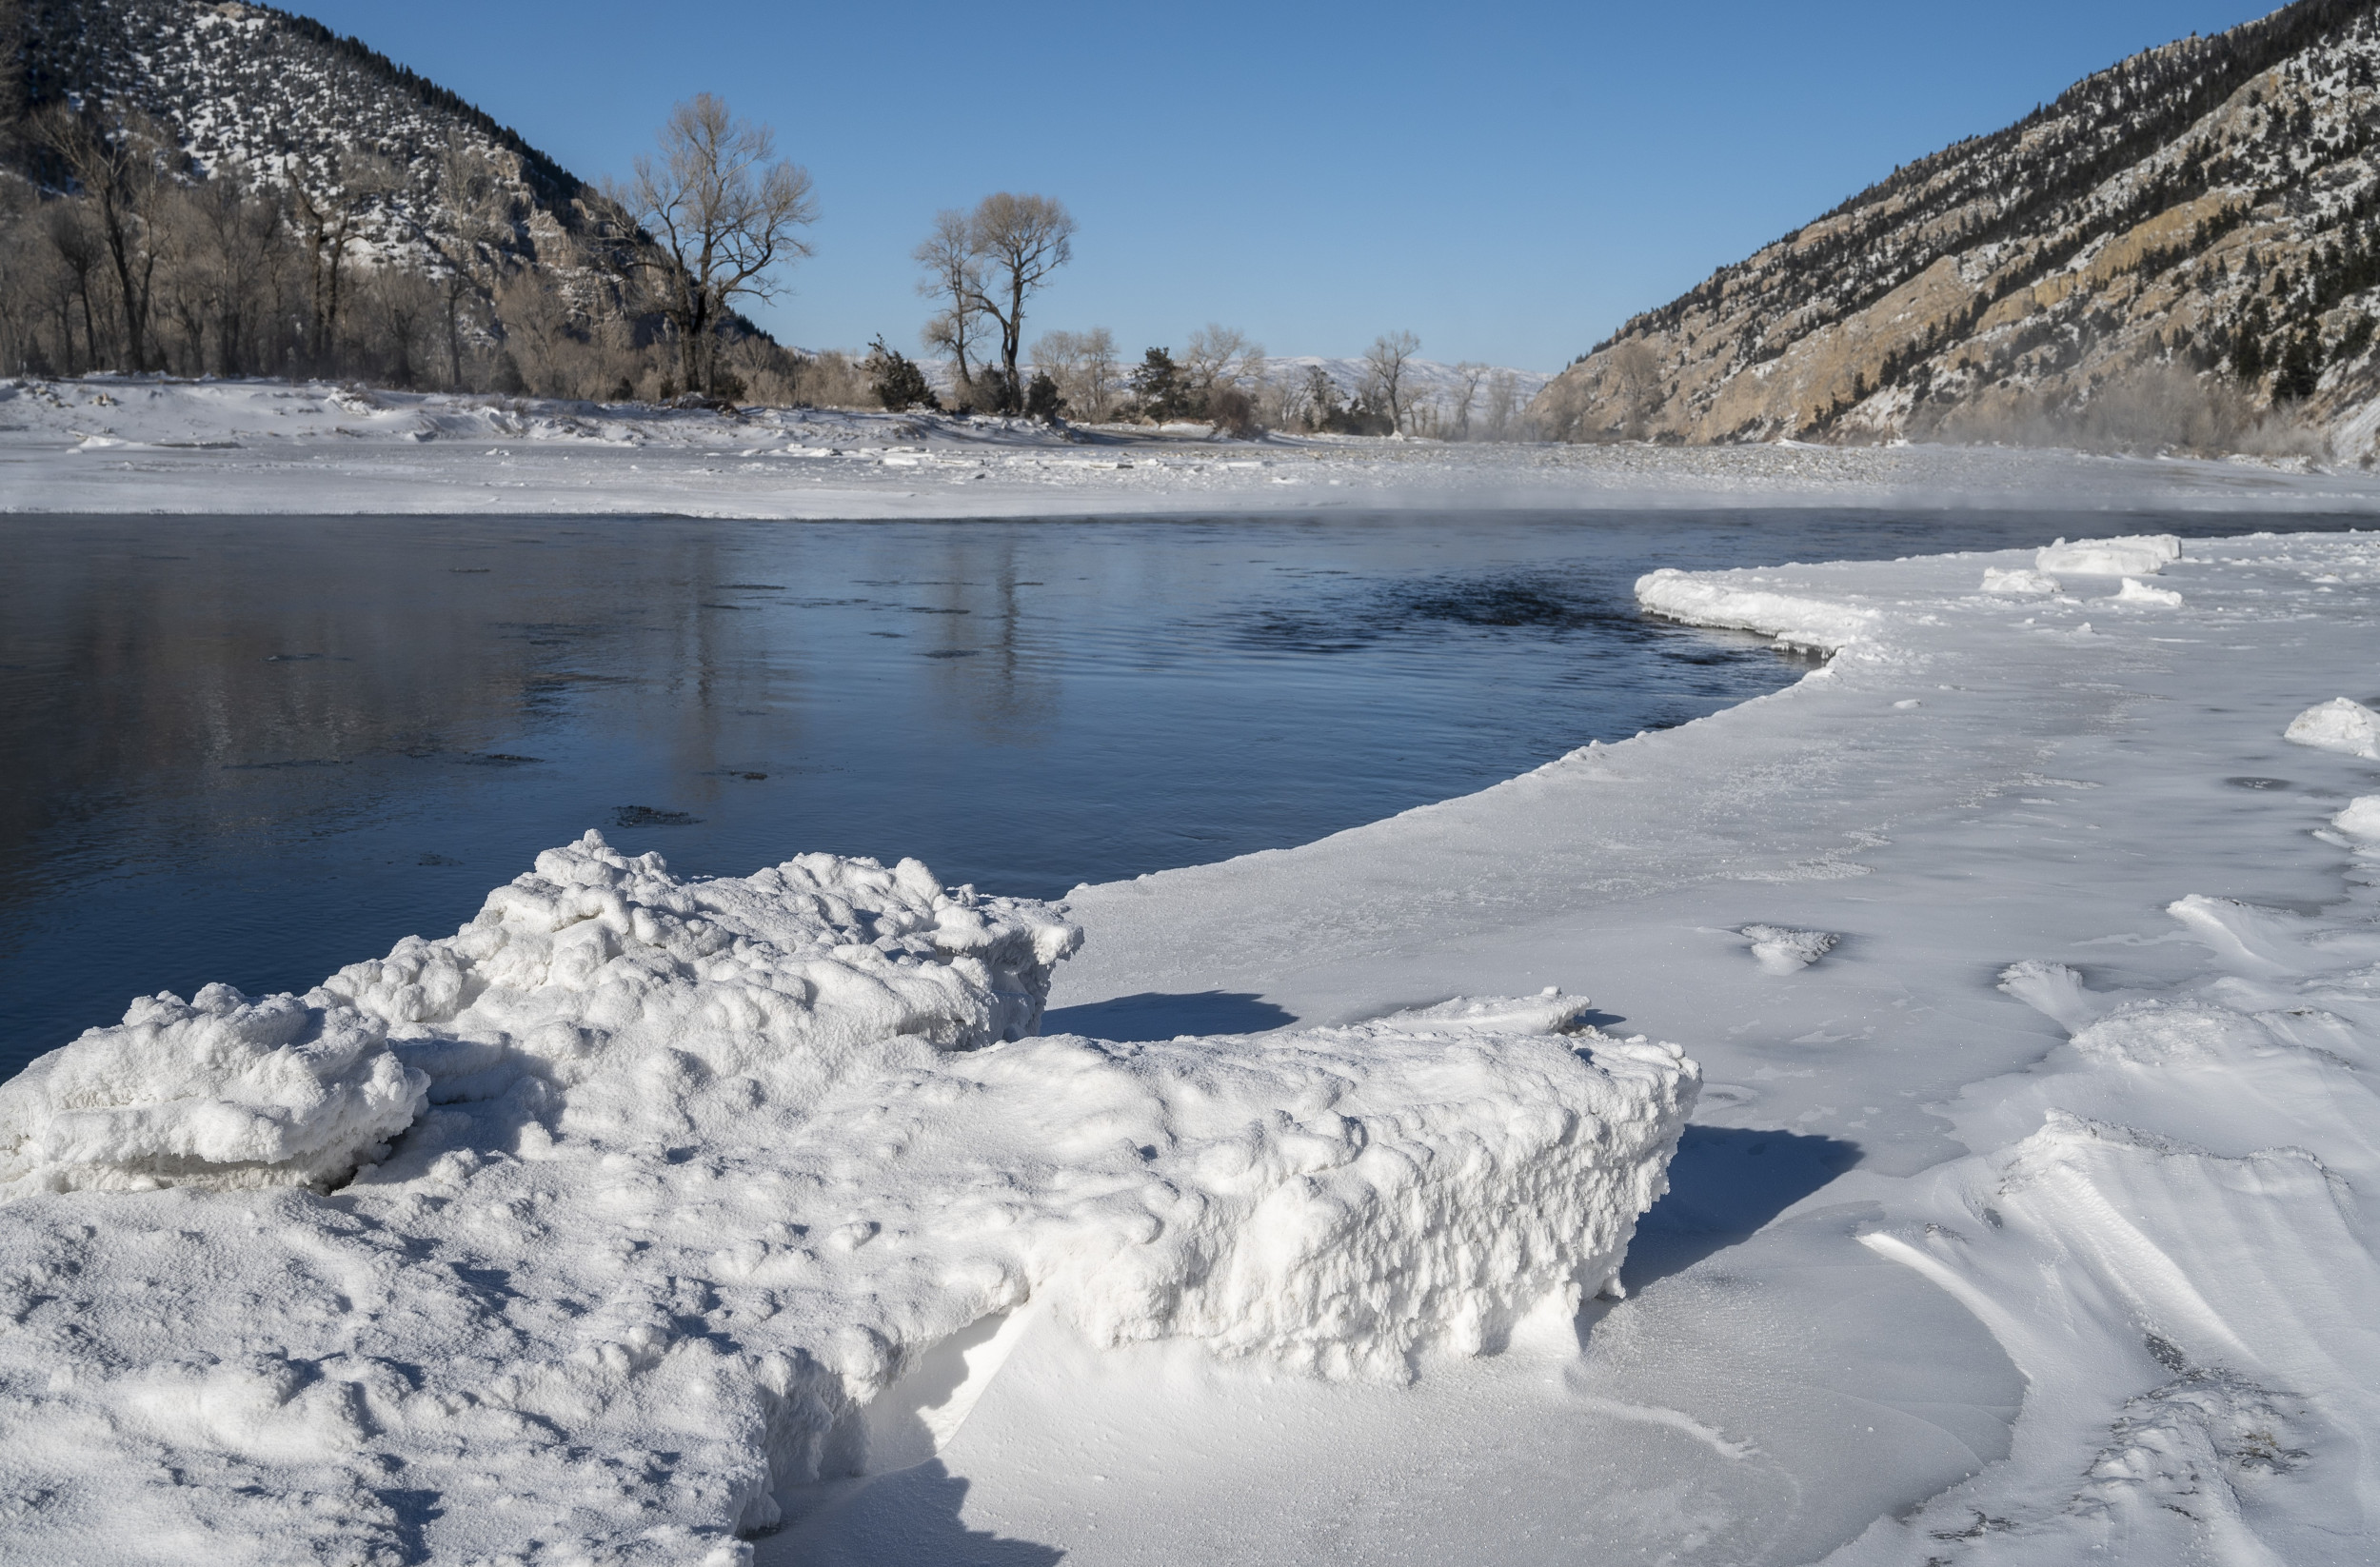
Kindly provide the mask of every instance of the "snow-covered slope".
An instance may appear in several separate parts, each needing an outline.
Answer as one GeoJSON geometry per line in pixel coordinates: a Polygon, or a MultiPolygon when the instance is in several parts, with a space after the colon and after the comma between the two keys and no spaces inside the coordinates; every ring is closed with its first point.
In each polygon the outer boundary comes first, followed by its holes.
{"type": "Polygon", "coordinates": [[[1980,438],[2094,438],[2114,446],[2214,445],[2247,436],[2231,395],[2252,410],[2277,396],[2307,397],[2303,413],[2353,461],[2370,453],[2380,374],[2370,331],[2380,279],[2380,171],[2370,122],[2380,107],[2380,20],[2367,0],[2301,0],[2257,23],[2150,50],[2088,79],[2015,126],[1917,160],[1820,218],[1627,325],[1562,376],[1537,406],[1541,418],[1582,437],[1635,431],[1693,441],[1951,432],[1980,438]]]}

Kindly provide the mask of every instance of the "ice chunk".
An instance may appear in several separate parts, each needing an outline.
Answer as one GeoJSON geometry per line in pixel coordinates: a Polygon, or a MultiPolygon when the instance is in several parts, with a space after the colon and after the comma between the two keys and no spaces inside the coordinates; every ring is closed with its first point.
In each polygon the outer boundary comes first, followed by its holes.
{"type": "Polygon", "coordinates": [[[1860,639],[1874,625],[1877,616],[1871,610],[1781,593],[1741,582],[1749,573],[1692,575],[1665,566],[1639,578],[1634,586],[1638,601],[1653,611],[1688,624],[1756,632],[1794,645],[1834,651],[1860,639]]]}
{"type": "Polygon", "coordinates": [[[1738,933],[1750,939],[1752,954],[1766,973],[1787,976],[1815,962],[1836,944],[1839,938],[1832,933],[1791,929],[1766,924],[1752,924],[1742,927],[1738,933]]]}
{"type": "Polygon", "coordinates": [[[798,1057],[822,1084],[861,1067],[874,1043],[896,1038],[958,1051],[1027,1036],[1037,1028],[1055,964],[1078,946],[1081,933],[1040,903],[942,889],[923,864],[808,854],[746,878],[686,882],[672,877],[659,855],[622,856],[592,831],[575,843],[540,854],[533,871],[492,892],[476,919],[450,939],[403,941],[386,959],[350,965],[325,982],[325,989],[387,1023],[399,1053],[429,1071],[437,1102],[492,1098],[529,1077],[560,1086],[607,1084],[572,1101],[575,1113],[624,1125],[678,1115],[675,1095],[659,1095],[609,1069],[669,1053],[708,1080],[732,1079],[766,1062],[798,1057]]]}
{"type": "Polygon", "coordinates": [[[2115,598],[2118,602],[2172,607],[2178,606],[2184,602],[2181,594],[2172,590],[2150,586],[2133,577],[2126,576],[2115,598]]]}
{"type": "Polygon", "coordinates": [[[384,1024],[319,990],[302,999],[282,993],[251,1001],[230,986],[211,983],[187,1002],[168,993],[135,1001],[117,1026],[90,1030],[0,1087],[0,1196],[80,1189],[138,1190],[174,1184],[208,1186],[325,1185],[345,1180],[384,1142],[408,1127],[423,1105],[427,1078],[402,1063],[387,1045],[384,1024]]]}
{"type": "Polygon", "coordinates": [[[2284,739],[2297,744],[2371,760],[2380,760],[2380,713],[2343,696],[2302,712],[2286,727],[2284,739]]]}
{"type": "Polygon", "coordinates": [[[1981,591],[1988,593],[2011,596],[2048,596],[2057,594],[2061,585],[2055,578],[2036,570],[1988,568],[1984,571],[1981,591]]]}
{"type": "Polygon", "coordinates": [[[2087,575],[2150,575],[2180,557],[2180,543],[2174,535],[2164,534],[2127,536],[2072,542],[2062,539],[2036,551],[2035,565],[2042,572],[2063,571],[2087,575]]]}
{"type": "Polygon", "coordinates": [[[2331,825],[2338,831],[2362,840],[2380,841],[2380,794],[2356,797],[2331,819],[2331,825]]]}

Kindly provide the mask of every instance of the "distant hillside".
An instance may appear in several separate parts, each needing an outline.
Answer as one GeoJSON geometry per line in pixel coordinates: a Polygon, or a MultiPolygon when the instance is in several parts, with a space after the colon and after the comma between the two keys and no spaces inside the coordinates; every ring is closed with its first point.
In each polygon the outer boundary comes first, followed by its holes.
{"type": "MultiPolygon", "coordinates": [[[[393,386],[619,400],[678,395],[685,354],[665,311],[675,263],[609,202],[520,135],[453,92],[304,16],[235,0],[0,0],[0,371],[72,375],[95,368],[188,374],[331,376],[393,386]]],[[[732,310],[718,319],[717,393],[783,402],[853,395],[850,367],[796,357],[732,310]]]]}
{"type": "Polygon", "coordinates": [[[1542,427],[1575,439],[1645,438],[1703,443],[1766,439],[2047,438],[2132,446],[2274,440],[2291,426],[2326,432],[2341,458],[2368,458],[2380,414],[2371,316],[2380,307],[2380,0],[2303,0],[2232,31],[2155,48],[2087,79],[2018,124],[1921,159],[1659,308],[1635,318],[1554,382],[1533,407],[1542,427]]]}
{"type": "Polygon", "coordinates": [[[484,111],[351,38],[340,38],[310,18],[230,0],[0,0],[0,49],[12,45],[17,63],[13,91],[0,98],[0,112],[13,120],[60,99],[94,99],[112,115],[129,111],[159,123],[186,151],[197,175],[231,173],[259,188],[294,178],[320,193],[338,188],[349,176],[356,154],[383,160],[399,177],[364,235],[366,245],[389,252],[489,247],[509,262],[568,266],[577,259],[570,240],[592,227],[583,182],[484,111]]]}

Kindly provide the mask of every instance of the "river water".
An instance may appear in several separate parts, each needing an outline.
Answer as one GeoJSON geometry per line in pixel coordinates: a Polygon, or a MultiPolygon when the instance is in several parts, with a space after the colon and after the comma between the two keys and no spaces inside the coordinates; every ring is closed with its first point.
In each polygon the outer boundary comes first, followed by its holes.
{"type": "MultiPolygon", "coordinates": [[[[796,524],[653,520],[0,518],[0,1076],[120,1012],[130,995],[226,981],[252,993],[299,988],[410,933],[446,934],[542,849],[597,827],[618,847],[661,850],[679,873],[740,874],[808,850],[923,859],[945,882],[1050,898],[1087,883],[1297,843],[1499,781],[1587,743],[1687,721],[1789,683],[1811,666],[1748,638],[1685,629],[1639,615],[1629,587],[1642,570],[1999,547],[2177,521],[1958,513],[1738,509],[1719,512],[1222,517],[1117,521],[796,524]]],[[[2242,522],[2197,518],[2186,531],[2239,532],[2242,522]]]]}

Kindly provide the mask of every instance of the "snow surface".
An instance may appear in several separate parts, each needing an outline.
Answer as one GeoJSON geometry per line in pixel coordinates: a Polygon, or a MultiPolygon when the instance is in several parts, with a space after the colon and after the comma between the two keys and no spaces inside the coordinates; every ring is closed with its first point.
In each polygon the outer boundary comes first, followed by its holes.
{"type": "Polygon", "coordinates": [[[41,1060],[8,1092],[34,1152],[0,1214],[0,1451],[12,1550],[54,1563],[175,1559],[199,1537],[211,1563],[344,1560],[731,1561],[781,1516],[781,1491],[928,1459],[959,1418],[920,1426],[882,1396],[971,1330],[1029,1310],[1103,1346],[1166,1339],[1310,1377],[1401,1383],[1435,1359],[1500,1348],[1528,1316],[1615,1287],[1637,1217],[1658,1200],[1697,1078],[1677,1048],[1580,1027],[1583,999],[1453,1002],[1347,1026],[1137,1043],[1032,1037],[1053,970],[1081,934],[1043,905],[942,889],[922,865],[808,855],[744,879],[684,882],[588,834],[499,890],[460,933],[346,968],[305,997],[159,999],[41,1060]],[[306,1089],[364,1106],[273,1118],[306,1089]],[[391,1142],[342,1189],[360,1140],[391,1142]]]}
{"type": "MultiPolygon", "coordinates": [[[[2369,508],[2380,503],[2380,473],[2277,467],[2262,461],[2168,461],[1955,446],[1828,447],[1789,443],[1712,448],[1467,444],[1327,436],[1214,441],[1203,428],[1050,430],[1020,420],[755,408],[735,416],[645,407],[369,390],[321,383],[103,377],[0,382],[0,511],[261,514],[640,514],[765,518],[1055,516],[1232,509],[1772,505],[2011,505],[2075,508],[2369,508]]],[[[2074,570],[2113,575],[2159,569],[2130,547],[2074,570]]]]}
{"type": "Polygon", "coordinates": [[[805,1517],[763,1560],[863,1561],[936,1537],[918,1518],[952,1512],[974,1540],[1049,1542],[1081,1562],[1659,1559],[1698,1562],[2366,1562],[2380,1523],[2380,1321],[2370,1314],[2380,1117],[2369,1081],[2380,1052],[2380,849],[2371,762],[2282,739],[2310,699],[2369,682],[2380,535],[2198,540],[2164,570],[2182,605],[1980,594],[1978,570],[2032,566],[2014,552],[1647,578],[1638,590],[1661,612],[1834,643],[1834,659],[1795,686],[1682,727],[1581,751],[1509,784],[1296,849],[1077,891],[1067,905],[1089,938],[1052,993],[1057,1017],[1220,993],[1323,1022],[1452,985],[1591,985],[1607,1015],[1690,1044],[1707,1078],[1664,1201],[1638,1229],[1624,1300],[1582,1317],[1584,1342],[1518,1338],[1505,1357],[1397,1395],[1313,1395],[1202,1377],[1154,1359],[1102,1372],[1027,1336],[934,1470],[881,1478],[805,1517]],[[1779,975],[1745,958],[1753,925],[1842,937],[1819,962],[1779,975]],[[1286,1433],[1243,1456],[1196,1442],[1222,1419],[1286,1433]],[[1034,1473],[1035,1455],[1058,1443],[1107,1483],[1034,1473]],[[1171,1400],[1161,1419],[1133,1405],[1156,1386],[1171,1400]]]}

